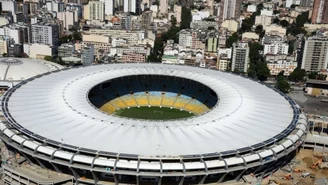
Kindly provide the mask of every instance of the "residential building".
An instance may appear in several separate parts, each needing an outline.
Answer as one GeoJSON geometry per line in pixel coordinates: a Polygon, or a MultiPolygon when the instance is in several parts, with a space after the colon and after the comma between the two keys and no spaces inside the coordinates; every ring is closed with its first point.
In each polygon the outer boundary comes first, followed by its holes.
{"type": "Polygon", "coordinates": [[[264,49],[263,53],[264,55],[268,54],[275,55],[279,54],[283,54],[287,55],[288,54],[288,50],[289,46],[288,43],[276,42],[272,42],[274,43],[264,44],[264,49]]]}
{"type": "Polygon", "coordinates": [[[136,13],[137,5],[137,0],[123,0],[124,2],[123,9],[124,7],[124,12],[131,12],[136,13]]]}
{"type": "Polygon", "coordinates": [[[0,36],[0,55],[5,54],[3,53],[8,53],[7,48],[8,43],[6,39],[2,36],[0,36]]]}
{"type": "Polygon", "coordinates": [[[89,3],[88,4],[84,6],[84,19],[91,20],[95,20],[104,21],[105,17],[105,6],[104,2],[98,1],[89,1],[89,3]]]}
{"type": "Polygon", "coordinates": [[[241,8],[242,0],[221,0],[220,5],[220,22],[223,22],[224,20],[232,18],[233,19],[238,19],[240,15],[241,11],[241,8]]]}
{"type": "Polygon", "coordinates": [[[323,69],[327,69],[328,57],[328,39],[327,37],[313,36],[314,37],[309,37],[305,42],[302,49],[303,53],[302,58],[302,63],[301,68],[306,70],[307,71],[319,71],[323,69]]]}
{"type": "Polygon", "coordinates": [[[160,1],[159,12],[164,14],[168,12],[168,4],[169,4],[168,0],[160,0],[159,3],[160,1]]]}
{"type": "Polygon", "coordinates": [[[222,70],[225,71],[229,69],[229,65],[231,61],[232,53],[232,49],[230,48],[219,48],[218,51],[217,64],[217,68],[218,70],[222,70]]]}
{"type": "Polygon", "coordinates": [[[326,0],[314,0],[312,12],[311,22],[312,24],[319,23],[328,23],[328,1],[326,0]]]}
{"type": "Polygon", "coordinates": [[[72,11],[66,11],[62,12],[58,12],[57,14],[57,18],[63,22],[63,25],[66,30],[69,30],[70,27],[76,25],[78,20],[76,14],[76,12],[72,11]]]}
{"type": "Polygon", "coordinates": [[[144,32],[143,30],[135,31],[117,30],[109,29],[105,29],[93,28],[86,31],[85,32],[86,34],[93,35],[102,35],[112,37],[119,38],[119,37],[127,39],[129,45],[135,45],[139,43],[140,41],[144,39],[144,32]]]}
{"type": "Polygon", "coordinates": [[[13,0],[0,0],[1,5],[2,9],[2,11],[7,11],[12,12],[13,16],[17,11],[17,2],[13,0]]]}
{"type": "Polygon", "coordinates": [[[272,25],[266,26],[266,28],[265,33],[269,35],[278,35],[282,37],[283,38],[285,38],[286,33],[287,29],[279,25],[275,24],[270,24],[272,25]]]}
{"type": "Polygon", "coordinates": [[[48,0],[46,3],[47,10],[50,12],[63,12],[65,9],[64,3],[60,1],[54,0],[48,0]]]}
{"type": "Polygon", "coordinates": [[[253,41],[253,40],[258,41],[259,41],[260,36],[254,32],[246,32],[242,34],[242,40],[253,41]]]}
{"type": "Polygon", "coordinates": [[[146,62],[146,58],[145,54],[131,53],[126,53],[128,54],[123,53],[119,61],[126,63],[139,62],[146,62]]]}
{"type": "Polygon", "coordinates": [[[55,23],[51,23],[39,22],[41,23],[34,24],[33,23],[31,27],[32,43],[35,43],[44,44],[57,46],[59,41],[59,25],[55,23]]]}
{"type": "Polygon", "coordinates": [[[266,9],[262,9],[261,12],[260,16],[261,15],[268,16],[273,16],[273,10],[266,9]]]}
{"type": "Polygon", "coordinates": [[[209,34],[207,41],[207,52],[217,52],[218,44],[218,35],[214,34],[209,34]]]}
{"type": "Polygon", "coordinates": [[[247,42],[238,42],[233,44],[233,49],[232,62],[231,69],[232,71],[236,71],[246,73],[248,69],[249,63],[249,47],[247,42]]]}
{"type": "Polygon", "coordinates": [[[11,24],[3,26],[0,27],[0,36],[8,37],[14,41],[14,43],[19,44],[30,43],[31,41],[31,29],[29,25],[21,23],[20,24],[16,23],[15,24],[11,24]]]}
{"type": "Polygon", "coordinates": [[[91,65],[94,61],[95,57],[94,52],[94,46],[91,44],[87,45],[83,45],[82,48],[82,53],[81,58],[83,65],[91,65]]]}
{"type": "Polygon", "coordinates": [[[191,47],[192,45],[192,34],[191,30],[181,30],[179,33],[179,46],[184,47],[191,47]]]}
{"type": "Polygon", "coordinates": [[[8,45],[7,46],[7,56],[10,57],[22,57],[23,51],[23,46],[22,44],[14,43],[14,41],[9,41],[8,45]]]}
{"type": "Polygon", "coordinates": [[[105,15],[114,15],[114,0],[101,0],[99,1],[104,2],[105,6],[105,15]]]}
{"type": "Polygon", "coordinates": [[[142,46],[126,46],[122,47],[114,47],[116,48],[112,47],[110,50],[110,55],[112,56],[116,55],[121,56],[124,54],[132,53],[145,54],[146,56],[150,55],[150,50],[152,50],[148,47],[142,46]]]}
{"type": "Polygon", "coordinates": [[[56,55],[57,51],[57,48],[54,46],[44,44],[34,43],[32,44],[24,44],[24,52],[31,58],[40,59],[44,59],[45,56],[52,56],[56,55]]]}
{"type": "Polygon", "coordinates": [[[235,32],[238,30],[239,24],[238,22],[232,19],[228,19],[224,21],[223,22],[220,27],[223,28],[227,29],[228,31],[235,32]]]}
{"type": "Polygon", "coordinates": [[[217,22],[213,21],[194,21],[190,23],[190,28],[193,29],[207,29],[211,27],[215,28],[217,31],[219,28],[219,24],[217,22]]]}
{"type": "Polygon", "coordinates": [[[63,43],[65,44],[61,44],[58,48],[58,57],[72,57],[74,52],[75,52],[75,48],[74,44],[70,43],[63,43]]]}
{"type": "Polygon", "coordinates": [[[256,16],[255,19],[255,25],[262,25],[264,30],[265,30],[266,26],[267,26],[271,25],[272,19],[272,17],[271,16],[263,15],[258,15],[260,16],[256,16]]]}
{"type": "Polygon", "coordinates": [[[284,76],[289,76],[294,70],[297,66],[297,62],[285,60],[280,60],[276,61],[267,63],[267,66],[270,71],[270,74],[274,76],[278,75],[281,71],[284,71],[284,76]]]}
{"type": "Polygon", "coordinates": [[[82,6],[80,4],[76,4],[68,3],[70,4],[66,4],[66,11],[75,11],[76,9],[77,13],[77,20],[80,19],[82,19],[83,14],[82,13],[82,6]]]}

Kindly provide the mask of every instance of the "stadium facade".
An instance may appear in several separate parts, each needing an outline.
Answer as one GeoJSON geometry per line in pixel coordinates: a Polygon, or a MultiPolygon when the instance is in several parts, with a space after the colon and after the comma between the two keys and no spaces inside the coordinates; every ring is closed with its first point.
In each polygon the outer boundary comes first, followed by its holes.
{"type": "MultiPolygon", "coordinates": [[[[266,176],[284,164],[295,156],[299,148],[303,143],[307,133],[307,120],[297,104],[287,96],[261,83],[235,75],[213,70],[182,66],[176,66],[156,64],[111,64],[61,70],[37,76],[24,81],[12,88],[3,96],[1,104],[3,116],[0,126],[1,133],[0,137],[6,144],[9,149],[19,153],[30,161],[43,167],[74,176],[75,181],[85,184],[105,184],[109,181],[118,184],[203,184],[238,179],[244,175],[252,173],[258,176],[266,176]],[[198,82],[209,88],[216,94],[218,99],[213,107],[191,118],[163,121],[130,119],[109,115],[90,102],[90,90],[113,79],[137,75],[164,76],[181,78],[198,82]]],[[[116,96],[120,96],[119,89],[116,96]]]]}

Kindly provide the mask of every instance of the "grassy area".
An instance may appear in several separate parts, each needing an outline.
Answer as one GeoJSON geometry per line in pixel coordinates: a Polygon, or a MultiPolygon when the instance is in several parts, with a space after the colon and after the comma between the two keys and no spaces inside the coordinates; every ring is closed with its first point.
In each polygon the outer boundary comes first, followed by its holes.
{"type": "Polygon", "coordinates": [[[118,116],[130,118],[144,119],[161,120],[177,119],[190,117],[195,115],[193,114],[183,110],[167,108],[165,107],[159,108],[161,107],[139,107],[141,108],[135,107],[133,107],[129,109],[122,109],[115,112],[114,114],[118,116]]]}

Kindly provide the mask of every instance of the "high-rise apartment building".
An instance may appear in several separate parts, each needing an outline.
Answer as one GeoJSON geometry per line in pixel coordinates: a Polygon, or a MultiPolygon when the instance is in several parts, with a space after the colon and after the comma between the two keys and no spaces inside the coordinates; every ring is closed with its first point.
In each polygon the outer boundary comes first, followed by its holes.
{"type": "Polygon", "coordinates": [[[233,44],[233,50],[232,63],[231,70],[234,71],[242,72],[246,73],[249,65],[249,46],[247,42],[238,42],[233,44]]]}
{"type": "Polygon", "coordinates": [[[312,13],[311,22],[311,23],[315,24],[316,23],[328,23],[328,1],[326,0],[314,0],[312,13]]]}
{"type": "Polygon", "coordinates": [[[168,11],[168,0],[160,0],[160,4],[159,9],[160,13],[167,13],[168,11]]]}
{"type": "Polygon", "coordinates": [[[326,37],[312,36],[314,37],[309,37],[302,46],[302,53],[303,51],[301,68],[306,70],[307,71],[319,71],[323,69],[327,69],[328,59],[328,38],[326,37]]]}
{"type": "Polygon", "coordinates": [[[241,11],[241,6],[242,0],[221,0],[220,5],[220,11],[219,15],[220,19],[220,22],[222,22],[227,19],[230,19],[239,18],[241,11]]]}
{"type": "Polygon", "coordinates": [[[137,0],[124,0],[124,6],[123,4],[124,8],[124,12],[131,12],[136,13],[136,8],[137,2],[136,4],[137,0]]]}
{"type": "Polygon", "coordinates": [[[87,12],[89,13],[89,17],[83,17],[86,19],[93,20],[97,20],[104,21],[105,17],[105,6],[104,2],[98,1],[89,1],[88,5],[85,6],[83,10],[88,9],[87,12]]]}
{"type": "Polygon", "coordinates": [[[114,0],[101,0],[99,1],[104,2],[105,6],[105,14],[108,15],[114,15],[114,0]]]}
{"type": "Polygon", "coordinates": [[[91,43],[90,45],[84,45],[82,48],[82,53],[81,58],[83,65],[91,65],[93,63],[94,59],[94,47],[91,43]]]}
{"type": "Polygon", "coordinates": [[[37,43],[42,44],[58,46],[59,36],[59,25],[55,23],[49,23],[39,22],[41,23],[33,24],[31,27],[32,43],[37,43]]]}

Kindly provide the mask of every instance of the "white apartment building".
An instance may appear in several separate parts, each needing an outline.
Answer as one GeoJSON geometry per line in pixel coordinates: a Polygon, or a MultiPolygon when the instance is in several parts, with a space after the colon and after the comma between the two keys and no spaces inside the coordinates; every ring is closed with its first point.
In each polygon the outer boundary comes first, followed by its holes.
{"type": "Polygon", "coordinates": [[[76,15],[77,11],[65,11],[63,12],[58,12],[57,14],[57,18],[62,21],[63,21],[63,27],[67,30],[69,30],[70,26],[74,26],[77,22],[79,20],[75,19],[78,17],[76,15]]]}
{"type": "Polygon", "coordinates": [[[13,16],[17,11],[17,2],[12,0],[0,0],[1,5],[2,7],[2,11],[8,11],[12,12],[13,16]]]}
{"type": "Polygon", "coordinates": [[[233,52],[231,70],[234,71],[242,72],[246,73],[248,69],[249,63],[249,47],[247,42],[238,42],[233,44],[233,52]]]}
{"type": "Polygon", "coordinates": [[[160,13],[164,13],[163,14],[168,12],[168,0],[160,0],[160,4],[159,9],[160,13]]]}
{"type": "Polygon", "coordinates": [[[267,26],[271,25],[272,19],[272,17],[270,16],[262,15],[258,15],[260,16],[256,16],[255,19],[255,25],[262,25],[264,30],[265,30],[266,26],[267,26]]]}
{"type": "Polygon", "coordinates": [[[286,55],[288,54],[288,50],[289,46],[287,43],[277,42],[272,42],[274,43],[264,44],[264,49],[263,53],[264,55],[269,54],[273,55],[282,54],[286,55]]]}
{"type": "Polygon", "coordinates": [[[320,71],[323,69],[327,69],[328,61],[328,37],[324,37],[312,36],[314,37],[310,37],[305,41],[304,46],[302,49],[303,50],[302,63],[301,68],[306,70],[307,71],[320,71]]]}
{"type": "Polygon", "coordinates": [[[83,18],[90,20],[95,20],[104,21],[105,17],[105,3],[100,1],[89,1],[89,3],[88,4],[84,6],[85,14],[86,17],[83,18]],[[89,15],[86,14],[88,13],[89,15]]]}
{"type": "Polygon", "coordinates": [[[14,40],[15,43],[20,44],[27,43],[31,42],[30,28],[28,25],[20,24],[12,24],[8,25],[2,26],[0,28],[0,36],[4,36],[6,38],[14,40]]]}
{"type": "Polygon", "coordinates": [[[40,22],[42,23],[33,24],[31,27],[32,43],[46,44],[51,45],[57,45],[59,40],[59,25],[54,23],[48,23],[40,22]]]}
{"type": "Polygon", "coordinates": [[[53,0],[48,0],[46,3],[47,10],[51,12],[63,12],[65,8],[64,5],[64,3],[59,1],[53,0]]]}
{"type": "Polygon", "coordinates": [[[192,45],[192,34],[191,30],[181,30],[179,33],[179,46],[182,47],[191,47],[192,45]]]}
{"type": "Polygon", "coordinates": [[[99,0],[105,4],[105,15],[114,15],[114,0],[99,0]]]}
{"type": "Polygon", "coordinates": [[[136,0],[124,0],[123,9],[124,7],[124,12],[131,12],[136,13],[136,0]]]}

